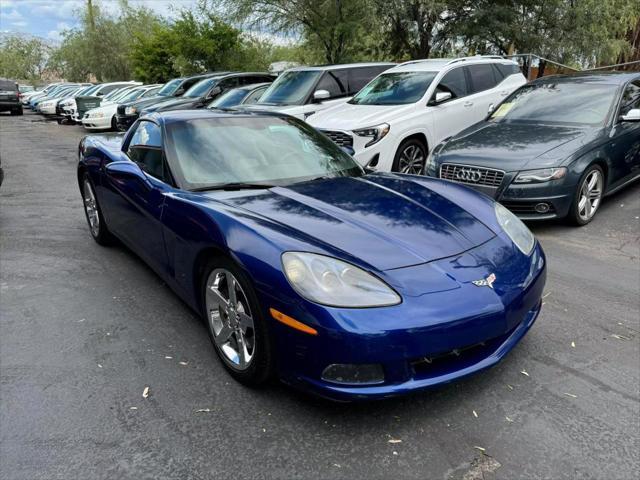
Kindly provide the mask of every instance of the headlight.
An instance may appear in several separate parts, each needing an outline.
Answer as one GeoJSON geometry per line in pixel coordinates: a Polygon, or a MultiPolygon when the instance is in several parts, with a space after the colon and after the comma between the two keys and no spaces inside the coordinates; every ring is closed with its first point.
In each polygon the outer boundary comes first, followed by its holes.
{"type": "Polygon", "coordinates": [[[353,130],[353,133],[359,136],[364,137],[370,137],[371,139],[365,146],[365,148],[372,145],[376,143],[386,136],[390,129],[390,125],[384,123],[379,125],[362,129],[353,130]]]}
{"type": "Polygon", "coordinates": [[[137,108],[132,106],[129,106],[125,108],[125,114],[128,115],[132,115],[137,113],[137,108]]]}
{"type": "Polygon", "coordinates": [[[92,118],[102,118],[106,115],[102,112],[95,112],[89,115],[92,118]]]}
{"type": "Polygon", "coordinates": [[[567,170],[564,166],[559,168],[551,168],[523,171],[516,176],[514,183],[541,183],[562,178],[567,174],[567,170]]]}
{"type": "Polygon", "coordinates": [[[299,252],[286,252],[281,256],[285,275],[292,286],[298,293],[308,300],[324,305],[338,307],[376,307],[394,305],[401,302],[399,295],[383,282],[369,273],[353,265],[334,258],[318,254],[299,252]]]}
{"type": "Polygon", "coordinates": [[[497,220],[500,225],[514,243],[525,255],[529,255],[534,247],[535,239],[531,232],[521,220],[516,217],[513,213],[503,206],[496,202],[494,207],[497,220]]]}

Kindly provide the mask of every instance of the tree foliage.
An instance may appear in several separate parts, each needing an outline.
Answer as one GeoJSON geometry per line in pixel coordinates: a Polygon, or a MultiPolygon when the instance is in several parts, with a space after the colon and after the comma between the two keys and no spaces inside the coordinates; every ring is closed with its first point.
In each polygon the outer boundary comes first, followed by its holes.
{"type": "Polygon", "coordinates": [[[33,81],[39,79],[42,75],[52,50],[51,46],[41,39],[35,38],[26,38],[22,36],[15,35],[11,35],[4,38],[0,42],[0,77],[5,77],[9,78],[33,81]]]}

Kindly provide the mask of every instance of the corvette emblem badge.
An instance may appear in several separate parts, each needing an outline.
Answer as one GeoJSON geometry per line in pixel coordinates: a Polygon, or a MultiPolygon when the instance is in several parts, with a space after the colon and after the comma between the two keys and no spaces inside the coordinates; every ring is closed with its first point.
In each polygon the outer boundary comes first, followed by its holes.
{"type": "Polygon", "coordinates": [[[479,287],[486,286],[493,289],[493,283],[495,282],[496,278],[495,274],[491,273],[488,277],[485,278],[480,280],[476,280],[472,281],[473,284],[479,287]]]}

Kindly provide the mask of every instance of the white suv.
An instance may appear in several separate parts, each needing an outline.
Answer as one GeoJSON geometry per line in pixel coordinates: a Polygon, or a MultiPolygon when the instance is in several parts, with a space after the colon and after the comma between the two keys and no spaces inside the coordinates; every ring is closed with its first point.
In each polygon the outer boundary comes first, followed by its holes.
{"type": "Polygon", "coordinates": [[[527,82],[516,63],[497,56],[485,57],[478,56],[455,59],[435,59],[412,61],[401,64],[381,74],[370,82],[348,102],[329,108],[310,117],[308,123],[322,131],[338,145],[350,151],[360,164],[376,170],[419,174],[423,173],[429,150],[446,138],[482,120],[491,108],[516,89],[527,82]]]}
{"type": "Polygon", "coordinates": [[[361,63],[292,68],[279,75],[255,104],[242,107],[249,110],[276,111],[291,115],[303,120],[320,111],[334,105],[343,103],[370,81],[382,72],[397,64],[387,62],[361,63]]]}

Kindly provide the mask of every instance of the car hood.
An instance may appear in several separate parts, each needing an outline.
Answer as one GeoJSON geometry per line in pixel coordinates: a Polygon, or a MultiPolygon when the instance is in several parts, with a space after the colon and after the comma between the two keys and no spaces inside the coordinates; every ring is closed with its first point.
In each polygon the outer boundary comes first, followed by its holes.
{"type": "Polygon", "coordinates": [[[492,230],[452,200],[407,177],[388,174],[376,174],[358,178],[345,177],[301,183],[286,187],[275,187],[266,191],[227,197],[221,200],[217,191],[206,194],[217,200],[268,219],[276,224],[278,229],[286,228],[290,237],[297,237],[317,248],[342,252],[381,271],[419,264],[459,254],[487,241],[496,236],[492,230]]]}
{"type": "Polygon", "coordinates": [[[495,167],[508,171],[514,171],[526,168],[543,168],[560,164],[565,157],[592,139],[595,129],[582,127],[535,124],[521,124],[501,122],[482,122],[458,134],[445,145],[438,157],[438,163],[452,162],[495,167]]]}
{"type": "Polygon", "coordinates": [[[153,105],[145,107],[145,111],[149,112],[187,108],[200,100],[199,98],[188,98],[181,97],[177,98],[173,98],[165,101],[154,103],[153,105]]]}
{"type": "Polygon", "coordinates": [[[384,122],[393,122],[397,117],[402,117],[415,108],[415,104],[403,105],[357,105],[346,103],[345,103],[328,108],[309,117],[308,123],[319,129],[335,130],[350,130],[374,126],[384,122]]]}

